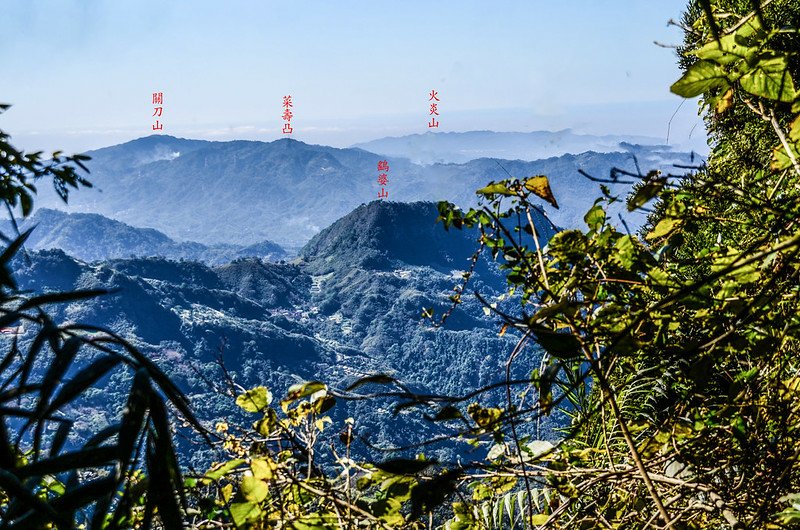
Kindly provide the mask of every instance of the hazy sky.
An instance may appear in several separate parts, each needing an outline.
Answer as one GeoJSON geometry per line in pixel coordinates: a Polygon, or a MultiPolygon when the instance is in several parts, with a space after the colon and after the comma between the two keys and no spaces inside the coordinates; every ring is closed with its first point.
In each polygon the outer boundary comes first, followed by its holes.
{"type": "MultiPolygon", "coordinates": [[[[428,91],[436,88],[440,97],[439,132],[484,129],[511,131],[572,128],[579,132],[651,135],[666,141],[668,121],[682,102],[667,89],[679,75],[674,50],[653,43],[678,44],[682,32],[667,21],[679,18],[686,0],[438,1],[311,1],[217,0],[213,1],[71,0],[3,0],[0,7],[0,101],[15,105],[0,120],[0,126],[25,148],[84,150],[152,134],[152,91],[164,92],[163,133],[196,138],[219,139],[244,138],[270,140],[281,137],[282,95],[293,95],[295,139],[340,146],[378,137],[428,131],[428,91]]],[[[670,143],[700,147],[705,142],[693,100],[681,106],[672,126],[670,143]]]]}

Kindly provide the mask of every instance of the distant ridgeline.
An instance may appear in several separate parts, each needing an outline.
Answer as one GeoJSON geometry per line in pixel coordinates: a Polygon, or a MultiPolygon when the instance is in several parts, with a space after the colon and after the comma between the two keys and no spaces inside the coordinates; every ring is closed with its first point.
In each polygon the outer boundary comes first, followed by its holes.
{"type": "Polygon", "coordinates": [[[415,134],[397,137],[388,137],[357,144],[353,146],[372,152],[390,156],[406,158],[417,164],[454,163],[464,163],[481,158],[495,158],[509,160],[540,160],[568,154],[577,154],[591,151],[606,153],[626,150],[621,148],[621,144],[634,144],[651,146],[660,151],[669,151],[669,146],[660,145],[660,140],[652,137],[636,136],[578,134],[569,129],[557,131],[507,132],[486,131],[446,132],[415,134]]]}
{"type": "MultiPolygon", "coordinates": [[[[267,385],[278,397],[297,379],[321,379],[340,389],[363,375],[378,372],[392,375],[419,391],[458,395],[465,389],[503,380],[503,363],[516,338],[498,335],[498,319],[486,316],[477,300],[467,296],[443,328],[433,329],[421,319],[422,307],[432,307],[440,314],[449,307],[449,298],[476,247],[476,232],[453,230],[446,232],[435,221],[438,211],[433,203],[374,202],[361,206],[315,236],[292,262],[275,263],[249,257],[218,266],[159,258],[114,259],[89,265],[58,250],[35,251],[16,260],[15,273],[21,288],[36,292],[99,288],[115,291],[107,296],[55,307],[58,318],[107,326],[140,346],[187,392],[200,417],[211,425],[217,420],[238,418],[243,426],[253,419],[237,416],[242,412],[213,386],[223,380],[215,359],[219,351],[236,382],[244,386],[267,385]]],[[[389,404],[353,402],[335,407],[334,412],[358,418],[357,431],[378,447],[424,442],[441,426],[428,423],[421,413],[405,412],[395,417],[389,404]]],[[[115,411],[107,411],[108,393],[126,386],[109,384],[93,393],[79,415],[78,433],[88,434],[112,421],[115,411]]],[[[505,291],[505,281],[495,263],[480,259],[473,286],[492,299],[505,291]]],[[[87,233],[95,222],[99,228],[113,226],[126,234],[129,227],[121,228],[98,216],[77,217],[87,233]]],[[[427,454],[451,459],[454,443],[424,449],[427,454]]],[[[555,228],[541,215],[534,220],[542,237],[551,237],[555,228]]],[[[187,445],[184,449],[198,463],[214,456],[187,445]]],[[[553,438],[554,418],[541,424],[540,438],[553,438]]],[[[519,366],[538,366],[539,352],[531,350],[519,366]]],[[[40,212],[40,228],[52,212],[40,212]]],[[[71,217],[61,219],[66,225],[75,221],[71,217]]],[[[31,340],[27,330],[19,339],[31,340]]]]}
{"type": "MultiPolygon", "coordinates": [[[[152,136],[91,152],[90,179],[96,188],[71,195],[69,211],[97,213],[137,227],[155,228],[174,240],[198,242],[206,245],[227,244],[246,246],[271,240],[290,250],[299,248],[324,228],[360,205],[378,198],[374,170],[378,161],[387,158],[393,171],[389,201],[448,200],[465,207],[476,204],[474,191],[492,180],[547,174],[561,210],[547,210],[553,223],[564,228],[582,225],[583,216],[599,193],[599,184],[580,175],[579,169],[596,178],[608,179],[612,167],[635,173],[659,169],[667,173],[684,173],[672,165],[699,163],[691,154],[674,152],[666,146],[648,146],[620,143],[624,137],[589,137],[563,133],[527,133],[521,137],[533,147],[524,153],[519,146],[507,155],[537,154],[535,142],[549,142],[547,152],[569,153],[588,146],[597,150],[530,161],[483,158],[457,163],[414,164],[407,158],[413,155],[389,140],[368,143],[375,153],[358,148],[340,149],[283,139],[268,143],[251,141],[212,142],[180,139],[167,136],[152,136]],[[396,151],[405,157],[391,156],[396,151]],[[380,147],[391,151],[381,154],[380,147]]],[[[463,152],[483,155],[493,152],[491,135],[523,134],[481,132],[434,136],[452,150],[461,142],[463,152]],[[488,147],[480,152],[470,148],[477,133],[488,147]]],[[[42,187],[37,205],[45,207],[64,208],[53,192],[42,187]]],[[[611,185],[611,191],[625,196],[628,186],[611,185]]],[[[628,223],[633,231],[644,219],[629,216],[628,223]]],[[[612,220],[622,210],[611,208],[612,220]]]]}
{"type": "MultiPolygon", "coordinates": [[[[21,222],[19,228],[21,232],[33,227],[25,246],[30,250],[61,249],[71,256],[87,262],[134,257],[161,257],[178,260],[198,261],[213,265],[223,264],[244,257],[255,257],[276,261],[286,258],[289,254],[280,246],[268,240],[248,245],[222,244],[207,245],[190,241],[176,242],[161,232],[151,228],[137,228],[98,214],[75,213],[69,214],[62,211],[42,208],[29,218],[21,222]]],[[[4,234],[15,233],[9,221],[1,228],[4,234]]]]}

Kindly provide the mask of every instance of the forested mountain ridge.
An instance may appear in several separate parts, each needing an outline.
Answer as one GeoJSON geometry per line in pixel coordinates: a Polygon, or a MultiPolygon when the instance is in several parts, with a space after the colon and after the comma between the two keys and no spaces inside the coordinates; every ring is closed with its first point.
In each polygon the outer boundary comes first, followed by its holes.
{"type": "MultiPolygon", "coordinates": [[[[172,259],[183,259],[204,262],[213,265],[224,264],[241,257],[256,257],[276,261],[287,257],[286,251],[277,244],[267,241],[245,246],[226,244],[206,245],[190,241],[176,242],[157,230],[150,228],[136,228],[98,214],[76,213],[68,214],[59,210],[39,208],[34,215],[21,222],[18,227],[20,231],[33,229],[25,244],[29,250],[60,249],[72,256],[84,261],[99,261],[122,258],[159,256],[172,259]]],[[[4,233],[13,233],[12,227],[7,222],[4,233]]]]}
{"type": "MultiPolygon", "coordinates": [[[[369,268],[389,270],[398,263],[420,266],[426,266],[445,273],[462,268],[464,263],[456,257],[469,257],[475,250],[475,239],[456,237],[442,229],[441,224],[431,223],[431,216],[437,215],[430,203],[410,203],[375,202],[359,207],[319,233],[306,244],[299,255],[313,267],[323,273],[343,267],[356,268],[368,264],[369,268]]],[[[536,224],[543,240],[548,240],[555,232],[555,228],[542,212],[537,212],[536,224]]],[[[479,264],[485,271],[486,261],[479,264]]]]}
{"type": "Polygon", "coordinates": [[[668,151],[669,147],[661,144],[661,140],[651,137],[627,135],[597,135],[576,133],[569,129],[557,131],[507,132],[483,131],[451,132],[414,134],[403,136],[382,138],[355,144],[354,147],[393,157],[403,157],[419,164],[450,163],[465,163],[478,158],[490,158],[531,161],[591,151],[598,152],[616,152],[624,150],[621,144],[636,144],[654,146],[663,151],[668,151]]]}
{"type": "MultiPolygon", "coordinates": [[[[552,212],[552,222],[561,227],[581,226],[583,213],[599,192],[599,185],[580,175],[579,169],[597,178],[607,179],[613,167],[633,173],[655,169],[673,173],[673,163],[692,164],[692,155],[648,146],[620,145],[619,151],[607,153],[589,152],[534,161],[512,161],[496,159],[480,159],[461,164],[416,165],[404,158],[388,157],[358,149],[340,149],[283,139],[268,143],[251,141],[212,142],[185,140],[159,134],[91,152],[92,160],[87,162],[94,187],[71,198],[68,211],[97,213],[134,226],[154,228],[179,241],[194,241],[209,245],[224,243],[247,245],[270,239],[287,248],[298,248],[321,230],[359,205],[377,199],[377,162],[385,158],[389,164],[388,200],[405,202],[449,200],[468,207],[477,203],[472,191],[490,180],[503,180],[510,173],[521,178],[542,173],[550,176],[563,208],[552,212]]],[[[60,200],[44,187],[37,203],[41,207],[64,208],[60,200]]],[[[644,220],[639,216],[629,222],[633,230],[644,220]]],[[[629,185],[611,186],[622,195],[629,185]]]]}
{"type": "MultiPolygon", "coordinates": [[[[237,383],[243,386],[266,385],[278,394],[299,378],[321,377],[342,388],[363,374],[386,373],[419,390],[455,394],[467,384],[497,382],[502,376],[497,357],[509,347],[509,339],[497,336],[496,320],[486,317],[477,300],[467,300],[443,329],[431,329],[421,318],[423,308],[432,307],[441,312],[449,306],[449,293],[468,267],[477,234],[470,232],[447,233],[436,221],[438,211],[432,203],[374,202],[360,207],[315,236],[292,263],[272,263],[244,257],[214,268],[200,263],[153,258],[115,259],[89,264],[52,249],[35,252],[16,260],[15,273],[21,289],[37,293],[83,289],[105,289],[112,293],[64,307],[56,317],[67,321],[90,322],[109,328],[137,345],[186,391],[199,417],[207,423],[237,417],[237,408],[207,384],[221,377],[215,361],[219,352],[237,383]]],[[[423,440],[430,427],[405,417],[394,419],[390,413],[367,410],[365,403],[354,403],[345,409],[360,418],[358,428],[377,444],[401,445],[423,440]],[[378,428],[388,422],[394,429],[378,428]]],[[[498,294],[502,292],[505,281],[496,266],[482,259],[476,269],[475,284],[498,294]]],[[[97,402],[84,411],[93,421],[75,428],[82,434],[111,421],[114,412],[97,402]]],[[[537,228],[546,238],[555,230],[544,217],[537,218],[537,228]]],[[[452,443],[431,449],[452,456],[452,443]]],[[[200,452],[194,462],[207,462],[208,453],[200,452]]],[[[542,425],[543,432],[552,437],[552,424],[542,425]]]]}

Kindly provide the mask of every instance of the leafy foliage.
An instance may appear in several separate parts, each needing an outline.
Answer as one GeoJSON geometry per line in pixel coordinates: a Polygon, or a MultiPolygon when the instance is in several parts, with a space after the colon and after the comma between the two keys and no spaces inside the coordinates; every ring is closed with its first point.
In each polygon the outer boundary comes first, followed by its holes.
{"type": "MultiPolygon", "coordinates": [[[[19,206],[24,216],[28,216],[33,210],[33,196],[37,191],[35,183],[42,178],[51,177],[55,191],[62,200],[66,202],[71,188],[76,190],[79,186],[90,187],[90,183],[80,175],[79,170],[88,171],[84,164],[90,157],[83,155],[64,156],[61,152],[54,152],[49,159],[43,159],[43,152],[26,153],[15,148],[10,142],[10,137],[4,132],[0,130],[0,176],[2,183],[0,190],[0,198],[8,208],[19,206]]],[[[6,111],[11,105],[0,104],[0,114],[6,111]]]]}
{"type": "MultiPolygon", "coordinates": [[[[562,230],[543,247],[524,220],[532,205],[526,189],[517,180],[495,183],[478,191],[489,200],[489,206],[462,214],[450,205],[442,205],[442,219],[453,224],[478,225],[483,235],[481,243],[503,259],[511,289],[521,294],[521,314],[506,316],[506,325],[547,349],[550,365],[531,379],[540,399],[535,415],[551,410],[554,385],[562,388],[565,398],[575,405],[572,424],[558,447],[527,466],[512,421],[511,454],[516,456],[527,494],[542,486],[560,494],[548,507],[527,506],[530,523],[570,527],[645,527],[657,523],[664,527],[766,527],[794,521],[792,506],[779,513],[782,503],[793,503],[800,483],[797,394],[798,308],[797,290],[800,243],[797,191],[800,173],[792,144],[799,112],[795,58],[799,49],[796,8],[774,4],[735,16],[731,3],[704,3],[708,9],[695,11],[687,72],[671,89],[686,98],[701,95],[717,142],[707,165],[686,176],[645,174],[627,201],[631,211],[653,204],[648,224],[639,237],[617,231],[609,222],[601,201],[585,217],[588,231],[562,230]],[[772,146],[751,141],[745,153],[736,149],[754,131],[737,126],[742,123],[765,122],[772,146]],[[706,11],[714,14],[711,19],[696,14],[706,11]],[[738,120],[744,112],[756,118],[738,120]]],[[[465,523],[458,514],[455,521],[480,528],[479,517],[465,523]]]]}
{"type": "MultiPolygon", "coordinates": [[[[251,430],[238,429],[222,421],[215,426],[231,459],[214,465],[204,474],[187,478],[187,489],[195,496],[197,507],[193,524],[195,528],[216,528],[220,527],[251,528],[286,527],[305,529],[319,529],[355,526],[362,528],[384,528],[404,526],[443,501],[447,491],[453,491],[459,472],[430,473],[436,463],[421,457],[415,460],[391,459],[375,464],[359,463],[352,458],[351,446],[355,438],[352,417],[345,420],[340,431],[333,428],[333,420],[327,414],[338,402],[326,385],[311,380],[291,387],[277,409],[264,404],[270,392],[262,386],[243,392],[236,399],[242,410],[259,415],[251,430]],[[322,457],[327,447],[331,448],[327,463],[322,457]]],[[[388,381],[372,377],[359,382],[358,386],[388,381]]]]}

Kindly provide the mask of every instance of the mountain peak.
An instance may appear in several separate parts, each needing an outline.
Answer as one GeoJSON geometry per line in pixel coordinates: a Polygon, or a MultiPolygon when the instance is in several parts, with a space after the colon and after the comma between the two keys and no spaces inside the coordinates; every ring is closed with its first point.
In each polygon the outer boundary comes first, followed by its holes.
{"type": "MultiPolygon", "coordinates": [[[[402,265],[427,266],[445,272],[467,268],[469,259],[477,248],[477,231],[468,229],[447,231],[437,222],[438,210],[434,202],[420,202],[406,203],[386,201],[374,201],[367,204],[363,204],[316,235],[300,252],[301,257],[320,273],[324,273],[342,268],[359,267],[367,269],[388,270],[402,265]]],[[[548,239],[554,231],[551,223],[540,215],[541,229],[548,239]]]]}

